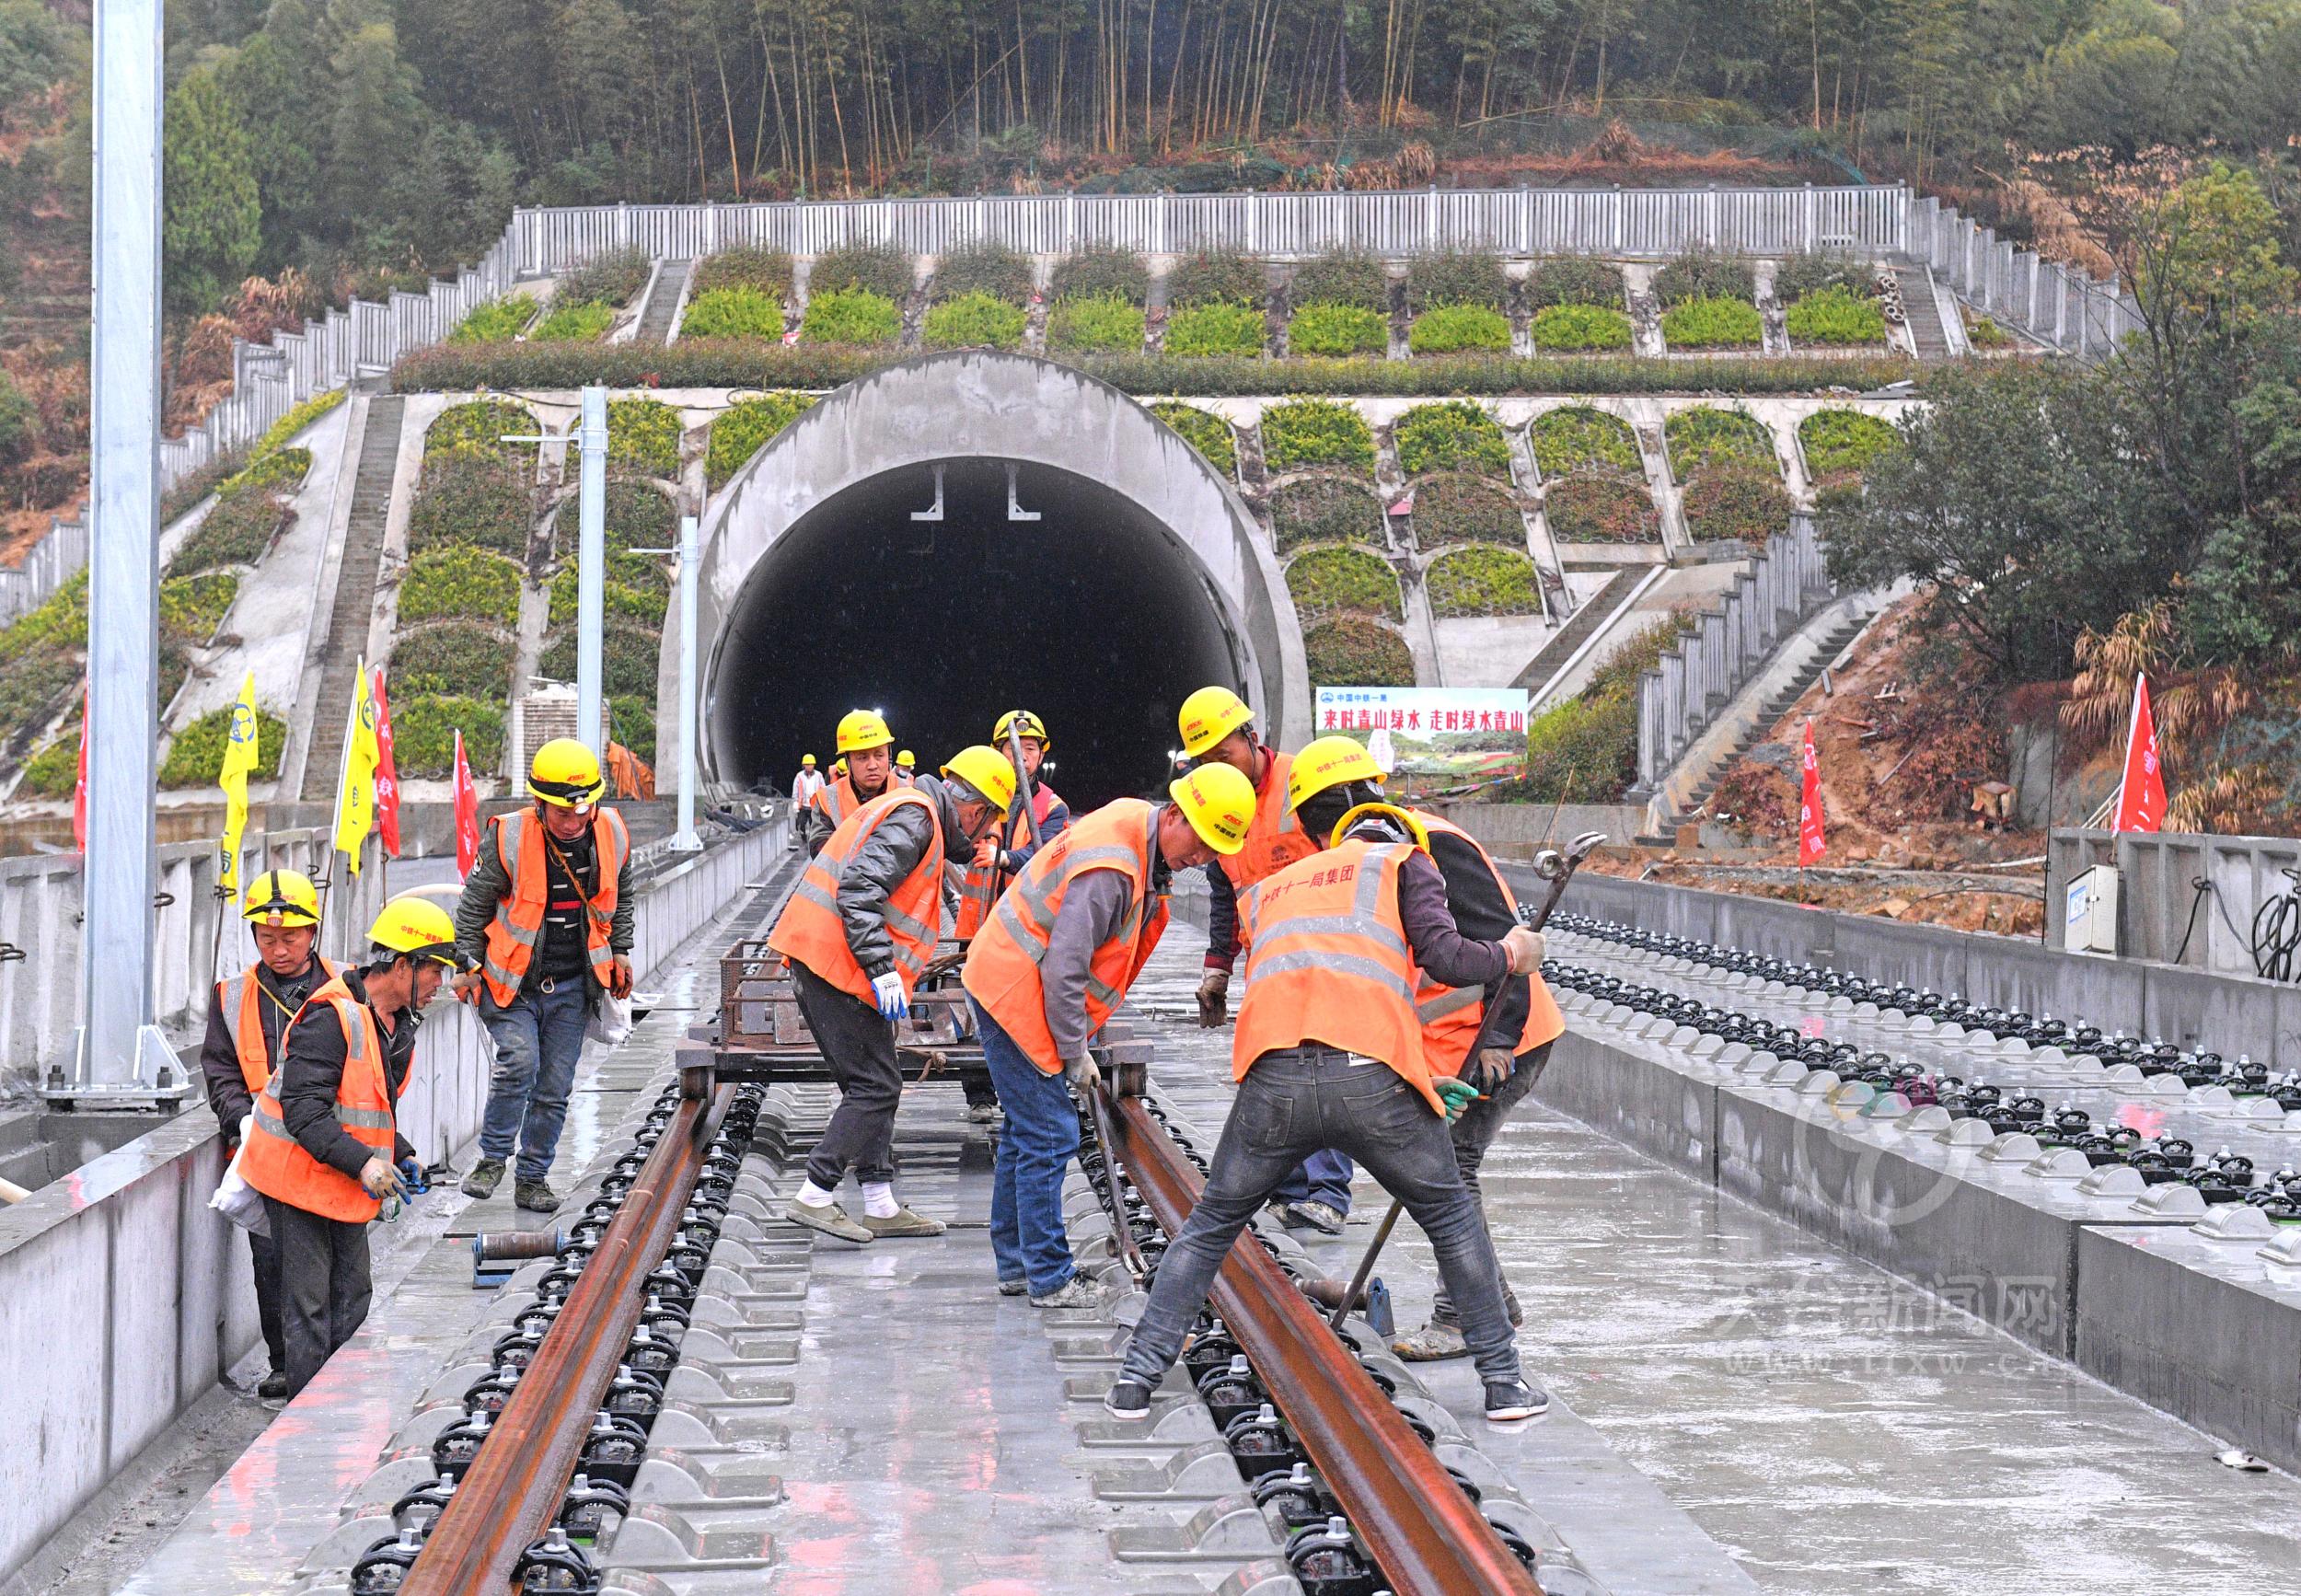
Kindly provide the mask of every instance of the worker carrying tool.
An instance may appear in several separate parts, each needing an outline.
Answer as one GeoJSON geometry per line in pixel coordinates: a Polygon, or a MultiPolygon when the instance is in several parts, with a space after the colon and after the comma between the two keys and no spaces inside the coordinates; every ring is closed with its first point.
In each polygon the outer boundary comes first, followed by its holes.
{"type": "Polygon", "coordinates": [[[914,784],[916,778],[916,756],[910,749],[904,749],[896,754],[894,778],[900,784],[908,786],[914,784]]]}
{"type": "Polygon", "coordinates": [[[1078,1276],[1067,1238],[1060,1196],[1064,1174],[1080,1143],[1078,1115],[1064,1087],[1090,1093],[1100,1080],[1088,1046],[1144,967],[1168,922],[1167,899],[1173,871],[1207,863],[1243,846],[1251,826],[1255,797],[1244,778],[1226,766],[1210,766],[1174,781],[1165,804],[1121,798],[1082,817],[1036,850],[971,945],[962,977],[1008,1125],[996,1148],[990,1231],[1000,1290],[1053,1309],[1090,1305],[1098,1299],[1091,1284],[1078,1276]]]}
{"type": "Polygon", "coordinates": [[[420,1012],[460,963],[454,923],[444,910],[422,896],[408,895],[387,902],[369,930],[370,954],[363,966],[338,971],[308,996],[280,1038],[281,1064],[254,1102],[240,1174],[264,1197],[269,1228],[278,1255],[288,1395],[300,1392],[363,1323],[372,1296],[366,1224],[410,1189],[400,1162],[413,1156],[396,1131],[395,1106],[411,1062],[420,1012]]]}
{"type": "Polygon", "coordinates": [[[827,784],[817,767],[816,758],[811,752],[803,755],[800,769],[792,786],[792,799],[795,815],[804,811],[827,784]]]}
{"type": "MultiPolygon", "coordinates": [[[[268,1084],[278,1062],[280,1035],[311,992],[338,974],[335,966],[314,953],[321,919],[317,889],[306,874],[279,869],[260,874],[246,889],[242,917],[249,924],[258,958],[242,973],[214,984],[200,1063],[211,1106],[218,1119],[227,1157],[238,1149],[255,1098],[268,1084]]],[[[271,1361],[256,1394],[268,1402],[283,1401],[289,1394],[286,1348],[281,1313],[277,1248],[272,1233],[249,1231],[260,1328],[271,1361]]]]}
{"type": "Polygon", "coordinates": [[[548,1183],[589,1019],[605,993],[622,999],[631,991],[634,924],[628,829],[619,813],[598,805],[603,785],[598,760],[582,742],[562,737],[545,743],[534,755],[527,781],[530,807],[490,819],[455,914],[457,940],[471,973],[457,977],[457,991],[473,996],[496,1050],[476,1163],[462,1184],[464,1193],[483,1200],[494,1195],[516,1150],[514,1198],[518,1209],[552,1212],[561,1199],[548,1183]]]}
{"type": "MultiPolygon", "coordinates": [[[[1433,1075],[1460,1075],[1480,1093],[1452,1123],[1451,1137],[1463,1182],[1483,1210],[1477,1171],[1502,1123],[1532,1089],[1546,1064],[1553,1041],[1565,1031],[1563,1017],[1538,971],[1510,977],[1493,1003],[1491,1019],[1482,990],[1441,986],[1423,976],[1416,992],[1425,1058],[1433,1075]]],[[[1449,910],[1463,937],[1499,940],[1520,924],[1515,896],[1491,858],[1473,837],[1440,815],[1418,809],[1400,808],[1417,845],[1428,852],[1444,882],[1449,910]]],[[[1381,804],[1386,775],[1362,745],[1347,737],[1328,735],[1305,746],[1293,760],[1287,801],[1302,830],[1314,838],[1333,837],[1363,807],[1381,804]]],[[[1467,1351],[1458,1311],[1441,1280],[1427,1326],[1393,1343],[1402,1359],[1427,1360],[1463,1356],[1467,1351]]],[[[1520,1305],[1504,1280],[1505,1302],[1513,1329],[1523,1323],[1520,1305]]],[[[1349,1161],[1337,1155],[1346,1186],[1353,1172],[1349,1161]]]]}
{"type": "Polygon", "coordinates": [[[1140,1420],[1230,1249],[1258,1207],[1308,1152],[1334,1147],[1363,1162],[1426,1231],[1478,1368],[1488,1421],[1511,1424],[1544,1411],[1548,1398],[1522,1380],[1496,1255],[1476,1202],[1463,1180],[1447,1131],[1474,1090],[1465,1081],[1431,1072],[1416,993],[1432,986],[1476,989],[1536,967],[1541,939],[1517,926],[1495,942],[1465,939],[1447,908],[1445,883],[1403,814],[1376,804],[1357,812],[1331,849],[1282,868],[1250,891],[1243,902],[1248,962],[1232,1050],[1238,1091],[1197,1203],[1165,1253],[1105,1406],[1116,1418],[1140,1420]]]}
{"type": "Polygon", "coordinates": [[[840,1239],[864,1244],[881,1237],[940,1235],[945,1226],[900,1204],[895,1196],[892,1132],[902,1087],[894,1025],[908,1015],[915,988],[939,941],[945,855],[965,856],[1008,807],[1012,796],[1012,768],[996,750],[978,745],[963,749],[943,767],[941,781],[922,775],[915,787],[896,787],[850,814],[814,856],[768,939],[791,966],[798,1005],[840,1093],[840,1101],[807,1162],[804,1184],[785,1206],[788,1218],[840,1239]],[[851,1165],[862,1188],[864,1213],[860,1222],[839,1208],[835,1191],[851,1165]]]}
{"type": "Polygon", "coordinates": [[[897,786],[894,777],[894,739],[884,717],[875,711],[857,709],[841,717],[837,729],[837,746],[840,758],[834,767],[832,779],[800,814],[802,837],[810,857],[817,853],[838,826],[865,804],[897,786]]]}

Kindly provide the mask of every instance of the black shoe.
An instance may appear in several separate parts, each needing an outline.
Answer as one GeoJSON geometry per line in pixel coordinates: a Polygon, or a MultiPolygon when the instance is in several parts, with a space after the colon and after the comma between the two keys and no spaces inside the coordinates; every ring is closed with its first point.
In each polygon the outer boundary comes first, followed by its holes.
{"type": "Polygon", "coordinates": [[[275,1370],[266,1374],[259,1382],[256,1388],[256,1394],[260,1400],[283,1402],[290,1396],[289,1379],[284,1371],[275,1370]]]}
{"type": "Polygon", "coordinates": [[[1113,1418],[1128,1422],[1141,1421],[1148,1417],[1151,1394],[1150,1387],[1139,1381],[1129,1378],[1121,1378],[1113,1384],[1104,1399],[1104,1409],[1113,1418]]]}
{"type": "Polygon", "coordinates": [[[555,1212],[561,1205],[561,1197],[541,1178],[523,1178],[516,1179],[515,1185],[515,1200],[516,1209],[541,1213],[555,1212]]]}
{"type": "Polygon", "coordinates": [[[464,1194],[479,1200],[485,1200],[492,1197],[506,1172],[507,1166],[503,1160],[482,1156],[464,1179],[460,1188],[464,1194]]]}
{"type": "Polygon", "coordinates": [[[1514,1423],[1540,1416],[1547,1410],[1549,1400],[1547,1394],[1521,1379],[1485,1382],[1485,1410],[1487,1422],[1495,1424],[1514,1423]]]}

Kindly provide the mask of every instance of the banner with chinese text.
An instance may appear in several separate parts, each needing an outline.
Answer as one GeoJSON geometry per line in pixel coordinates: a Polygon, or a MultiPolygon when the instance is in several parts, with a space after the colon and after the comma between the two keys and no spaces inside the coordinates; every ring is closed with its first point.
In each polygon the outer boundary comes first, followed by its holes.
{"type": "Polygon", "coordinates": [[[1386,733],[1396,775],[1404,774],[1424,787],[1516,777],[1524,772],[1529,693],[1521,688],[1324,687],[1316,689],[1315,734],[1344,734],[1370,743],[1377,732],[1386,733]]]}

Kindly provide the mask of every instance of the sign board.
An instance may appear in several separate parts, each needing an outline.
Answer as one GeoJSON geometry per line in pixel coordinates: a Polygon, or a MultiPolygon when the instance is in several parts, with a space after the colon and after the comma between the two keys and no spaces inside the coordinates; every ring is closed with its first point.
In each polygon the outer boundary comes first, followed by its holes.
{"type": "Polygon", "coordinates": [[[1323,687],[1316,689],[1314,728],[1317,735],[1344,734],[1370,744],[1378,732],[1386,735],[1394,772],[1425,789],[1522,775],[1525,762],[1529,694],[1524,688],[1323,687]]]}

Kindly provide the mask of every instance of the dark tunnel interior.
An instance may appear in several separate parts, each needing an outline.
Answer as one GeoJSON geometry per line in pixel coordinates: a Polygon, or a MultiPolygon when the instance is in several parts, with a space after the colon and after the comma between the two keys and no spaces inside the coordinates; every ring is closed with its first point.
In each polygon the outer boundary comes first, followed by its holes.
{"type": "Polygon", "coordinates": [[[837,720],[854,706],[882,710],[898,743],[930,770],[965,744],[986,741],[1000,712],[1019,706],[1041,715],[1054,740],[1046,777],[1075,808],[1153,791],[1176,744],[1175,712],[1187,692],[1212,682],[1244,691],[1245,659],[1196,559],[1163,526],[1136,503],[1085,477],[1028,463],[1018,468],[1017,501],[1043,520],[1010,521],[1006,462],[974,457],[946,463],[943,520],[911,521],[934,500],[932,468],[909,467],[863,480],[814,507],[775,544],[752,571],[724,627],[708,720],[720,779],[786,790],[804,752],[830,766],[837,720]]]}

